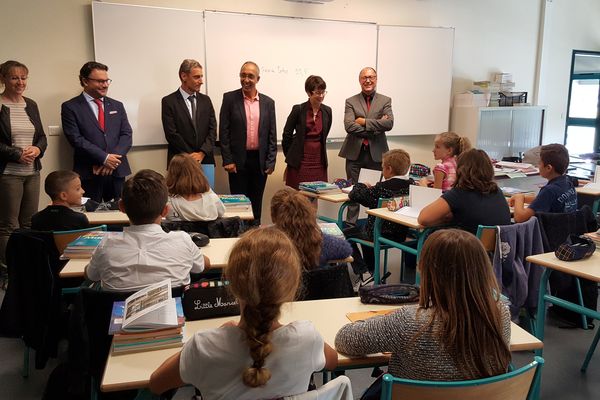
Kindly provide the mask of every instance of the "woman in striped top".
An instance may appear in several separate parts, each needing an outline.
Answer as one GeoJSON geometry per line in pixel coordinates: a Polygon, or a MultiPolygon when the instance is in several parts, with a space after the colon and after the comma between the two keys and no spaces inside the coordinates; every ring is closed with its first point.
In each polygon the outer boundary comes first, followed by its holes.
{"type": "Polygon", "coordinates": [[[5,251],[8,239],[12,231],[18,228],[29,228],[31,217],[38,209],[40,182],[39,171],[41,167],[40,160],[47,146],[47,141],[43,129],[37,104],[32,100],[22,96],[27,86],[28,70],[26,66],[16,61],[6,61],[0,65],[0,85],[4,86],[4,90],[0,95],[0,250],[0,264],[6,265],[5,251]]]}

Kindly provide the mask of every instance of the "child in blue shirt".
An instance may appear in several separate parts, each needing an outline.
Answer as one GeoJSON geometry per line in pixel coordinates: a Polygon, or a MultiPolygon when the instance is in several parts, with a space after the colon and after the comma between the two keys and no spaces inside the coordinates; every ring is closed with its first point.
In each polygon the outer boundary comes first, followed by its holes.
{"type": "Polygon", "coordinates": [[[548,180],[547,184],[541,188],[537,196],[526,196],[522,194],[516,194],[510,198],[509,204],[514,207],[514,218],[515,222],[523,222],[528,220],[537,212],[567,213],[577,211],[577,195],[573,185],[565,173],[569,164],[569,153],[565,146],[560,144],[551,144],[542,146],[540,153],[540,161],[539,165],[540,175],[548,180]],[[529,207],[525,208],[525,203],[530,203],[529,207]]]}

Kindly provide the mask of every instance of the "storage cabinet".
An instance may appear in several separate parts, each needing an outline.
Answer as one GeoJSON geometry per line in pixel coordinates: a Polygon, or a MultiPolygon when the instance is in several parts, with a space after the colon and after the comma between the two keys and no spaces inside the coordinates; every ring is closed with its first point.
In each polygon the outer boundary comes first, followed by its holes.
{"type": "Polygon", "coordinates": [[[486,107],[475,107],[466,106],[452,108],[451,130],[462,136],[466,136],[470,139],[473,146],[485,150],[491,157],[499,160],[505,157],[518,156],[522,152],[541,144],[544,124],[545,106],[486,107]]]}

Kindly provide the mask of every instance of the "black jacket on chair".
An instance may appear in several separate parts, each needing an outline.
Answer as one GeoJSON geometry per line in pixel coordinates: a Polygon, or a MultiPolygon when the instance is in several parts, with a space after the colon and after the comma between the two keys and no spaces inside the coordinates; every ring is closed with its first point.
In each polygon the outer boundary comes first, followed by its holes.
{"type": "Polygon", "coordinates": [[[26,345],[35,350],[36,357],[35,366],[39,369],[44,368],[49,357],[55,357],[57,353],[57,345],[60,335],[61,324],[60,301],[61,291],[58,274],[62,266],[54,242],[54,238],[52,232],[46,232],[27,230],[18,230],[12,233],[7,246],[6,257],[8,266],[9,282],[0,312],[0,333],[5,336],[16,337],[22,336],[26,345]]]}
{"type": "MultiPolygon", "coordinates": [[[[564,242],[569,234],[575,234],[580,235],[587,232],[591,232],[598,229],[597,221],[590,207],[586,205],[576,212],[568,213],[535,213],[540,223],[545,252],[555,251],[558,246],[564,242]]],[[[551,294],[572,302],[578,303],[578,296],[574,276],[556,271],[554,271],[549,278],[551,294]]],[[[593,309],[597,309],[597,297],[598,299],[597,283],[584,279],[580,279],[583,301],[585,307],[593,309]]],[[[557,312],[562,317],[569,320],[578,325],[582,324],[581,323],[580,315],[565,309],[558,307],[553,307],[553,310],[557,312]]]]}

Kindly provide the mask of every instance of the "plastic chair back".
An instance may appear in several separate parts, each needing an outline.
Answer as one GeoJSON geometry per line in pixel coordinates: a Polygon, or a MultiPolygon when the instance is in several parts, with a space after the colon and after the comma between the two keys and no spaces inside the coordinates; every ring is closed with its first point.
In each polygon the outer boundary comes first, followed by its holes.
{"type": "Polygon", "coordinates": [[[479,225],[476,235],[482,243],[486,251],[493,253],[496,249],[497,231],[498,230],[497,226],[489,226],[479,225]]]}
{"type": "Polygon", "coordinates": [[[518,400],[533,399],[536,395],[539,378],[544,361],[541,357],[535,357],[534,361],[517,370],[500,375],[476,380],[458,381],[419,381],[394,377],[389,374],[384,375],[381,400],[397,399],[408,400],[477,400],[483,399],[488,400],[518,400]]]}

